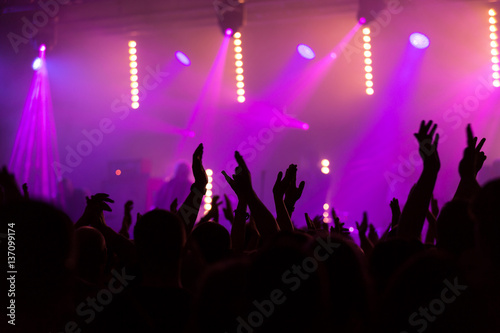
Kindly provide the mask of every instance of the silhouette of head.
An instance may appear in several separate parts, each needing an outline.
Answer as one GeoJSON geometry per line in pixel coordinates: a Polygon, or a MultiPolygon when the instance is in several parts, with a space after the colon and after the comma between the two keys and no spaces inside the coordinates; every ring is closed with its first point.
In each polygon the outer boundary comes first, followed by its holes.
{"type": "Polygon", "coordinates": [[[102,276],[107,257],[107,250],[105,240],[102,234],[97,229],[88,226],[84,226],[75,231],[76,249],[76,264],[77,274],[82,278],[93,283],[97,283],[102,276]]]}
{"type": "Polygon", "coordinates": [[[226,228],[217,223],[207,222],[209,223],[204,223],[196,227],[191,234],[190,239],[196,241],[204,258],[207,263],[213,263],[222,259],[228,256],[230,251],[230,235],[226,228]]]}
{"type": "Polygon", "coordinates": [[[186,241],[185,227],[177,216],[165,210],[158,209],[146,213],[136,224],[134,231],[134,237],[138,255],[141,266],[146,270],[152,272],[159,272],[163,271],[167,268],[178,270],[181,253],[186,241]]]}

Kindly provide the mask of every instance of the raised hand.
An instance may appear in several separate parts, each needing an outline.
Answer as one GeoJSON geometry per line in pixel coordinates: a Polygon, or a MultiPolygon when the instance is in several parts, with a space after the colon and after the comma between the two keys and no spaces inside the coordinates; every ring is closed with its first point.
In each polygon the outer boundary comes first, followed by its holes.
{"type": "Polygon", "coordinates": [[[373,245],[377,244],[379,241],[379,237],[375,227],[371,224],[369,224],[369,227],[368,238],[373,245]]]}
{"type": "Polygon", "coordinates": [[[477,142],[478,138],[473,136],[473,132],[469,123],[466,130],[467,134],[467,146],[464,151],[463,157],[459,165],[459,173],[462,178],[469,177],[475,177],[482,167],[486,159],[486,155],[481,150],[484,144],[486,139],[482,138],[478,145],[477,142]]]}
{"type": "Polygon", "coordinates": [[[290,186],[291,177],[290,175],[289,168],[286,172],[284,179],[283,176],[283,172],[280,171],[277,176],[276,182],[275,183],[273,187],[273,194],[277,197],[281,198],[282,201],[285,194],[285,193],[290,186]]]}
{"type": "Polygon", "coordinates": [[[290,177],[290,186],[286,189],[284,202],[288,212],[291,217],[295,204],[300,198],[302,194],[305,184],[304,180],[300,182],[297,188],[296,181],[297,169],[297,165],[291,163],[286,172],[290,177]]]}
{"type": "Polygon", "coordinates": [[[401,211],[398,199],[397,198],[393,198],[390,203],[390,206],[392,214],[392,220],[390,228],[392,229],[395,228],[398,223],[399,220],[401,215],[401,211]]]}
{"type": "Polygon", "coordinates": [[[344,224],[346,223],[341,223],[339,218],[338,217],[334,217],[336,218],[333,218],[334,223],[333,232],[347,237],[350,238],[350,234],[349,229],[344,227],[344,224]]]}
{"type": "Polygon", "coordinates": [[[203,144],[200,143],[193,154],[192,163],[192,168],[193,174],[195,181],[195,186],[200,189],[204,190],[206,186],[208,183],[208,177],[206,173],[202,163],[203,149],[204,149],[203,144]]]}
{"type": "Polygon", "coordinates": [[[177,212],[178,203],[178,199],[176,198],[175,198],[170,205],[169,210],[171,213],[176,214],[177,212]]]}
{"type": "Polygon", "coordinates": [[[238,164],[232,177],[232,179],[224,170],[222,173],[229,184],[238,197],[248,197],[252,194],[253,190],[251,182],[251,177],[250,172],[247,166],[240,153],[237,150],[235,153],[235,158],[238,164]]]}
{"type": "Polygon", "coordinates": [[[360,225],[357,221],[356,224],[356,226],[360,237],[366,237],[366,233],[368,229],[368,221],[367,214],[365,211],[363,214],[363,218],[361,223],[360,225]]]}
{"type": "Polygon", "coordinates": [[[99,229],[106,226],[104,220],[103,211],[107,211],[111,212],[112,210],[107,203],[114,203],[114,200],[110,199],[108,194],[102,193],[98,193],[90,197],[86,197],[87,204],[84,212],[82,216],[78,221],[75,226],[76,228],[87,225],[95,227],[99,229]]]}
{"type": "Polygon", "coordinates": [[[225,193],[224,195],[225,203],[225,207],[222,208],[224,216],[230,223],[232,225],[234,221],[234,215],[231,203],[227,195],[225,193]]]}
{"type": "Polygon", "coordinates": [[[432,120],[427,123],[424,121],[422,121],[420,127],[419,132],[414,134],[419,144],[419,152],[423,160],[424,166],[433,170],[440,170],[440,162],[437,150],[438,146],[439,138],[439,134],[435,134],[437,128],[437,124],[433,124],[432,120]]]}
{"type": "Polygon", "coordinates": [[[132,219],[131,212],[133,208],[133,201],[129,200],[125,203],[124,208],[124,217],[123,217],[121,229],[120,228],[119,234],[127,238],[129,238],[129,229],[132,223],[132,219]]]}
{"type": "Polygon", "coordinates": [[[208,222],[209,221],[213,219],[214,222],[218,223],[219,221],[219,206],[222,204],[219,201],[220,196],[216,195],[212,198],[211,207],[211,208],[207,213],[200,221],[200,223],[208,222]]]}
{"type": "Polygon", "coordinates": [[[308,214],[309,213],[305,213],[305,217],[306,223],[308,230],[315,231],[316,229],[315,223],[311,220],[308,214]]]}
{"type": "Polygon", "coordinates": [[[431,200],[431,209],[430,211],[436,219],[438,217],[440,210],[439,208],[437,199],[434,198],[434,195],[432,195],[431,200]]]}

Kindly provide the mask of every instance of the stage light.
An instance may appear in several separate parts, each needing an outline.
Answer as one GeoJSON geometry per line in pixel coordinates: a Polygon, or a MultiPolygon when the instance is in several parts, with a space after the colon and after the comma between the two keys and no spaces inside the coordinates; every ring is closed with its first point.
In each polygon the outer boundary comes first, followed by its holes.
{"type": "Polygon", "coordinates": [[[230,36],[233,32],[233,30],[229,28],[225,30],[225,34],[226,36],[230,36]]]}
{"type": "Polygon", "coordinates": [[[115,172],[116,175],[119,176],[120,176],[122,172],[121,171],[120,169],[117,169],[115,172]]]}
{"type": "Polygon", "coordinates": [[[322,173],[325,174],[329,174],[330,170],[328,167],[322,167],[321,170],[322,173]]]}
{"type": "Polygon", "coordinates": [[[213,184],[209,183],[206,185],[206,189],[211,190],[213,186],[211,185],[213,184]]]}
{"type": "Polygon", "coordinates": [[[131,85],[131,107],[136,110],[139,106],[138,99],[139,90],[138,87],[139,87],[138,82],[138,68],[137,70],[138,65],[137,60],[138,58],[136,54],[137,52],[137,42],[132,40],[128,42],[129,50],[129,67],[130,67],[129,71],[131,75],[130,77],[131,85]]]}
{"type": "Polygon", "coordinates": [[[210,204],[212,202],[212,198],[207,196],[204,198],[204,202],[210,204]]]}
{"type": "Polygon", "coordinates": [[[335,52],[331,52],[333,53],[330,53],[330,57],[333,59],[336,59],[337,58],[337,54],[335,52]]]}
{"type": "Polygon", "coordinates": [[[324,211],[329,210],[329,204],[327,203],[326,202],[323,206],[323,209],[326,210],[324,211]]]}
{"type": "Polygon", "coordinates": [[[308,130],[309,129],[309,125],[307,123],[303,123],[302,125],[302,129],[304,130],[308,130]]]}
{"type": "Polygon", "coordinates": [[[330,164],[330,163],[328,159],[324,159],[321,161],[321,165],[324,167],[328,167],[330,164]]]}
{"type": "Polygon", "coordinates": [[[329,214],[326,210],[323,214],[323,215],[326,219],[329,215],[329,214]]]}
{"type": "Polygon", "coordinates": [[[415,32],[416,33],[412,33],[409,38],[410,39],[410,43],[416,48],[420,49],[424,49],[428,47],[430,43],[430,41],[428,37],[421,33],[415,32]]]}
{"type": "Polygon", "coordinates": [[[214,193],[210,190],[207,190],[206,193],[207,196],[212,196],[213,194],[214,193]]]}
{"type": "Polygon", "coordinates": [[[368,95],[373,95],[374,93],[374,89],[372,88],[368,88],[367,87],[366,92],[368,95]]]}
{"type": "Polygon", "coordinates": [[[42,59],[38,57],[33,61],[32,66],[33,70],[39,70],[42,66],[42,59]]]}
{"type": "Polygon", "coordinates": [[[205,213],[205,214],[212,208],[211,204],[206,204],[204,205],[205,213]]]}
{"type": "Polygon", "coordinates": [[[237,100],[240,103],[242,103],[246,100],[244,96],[246,90],[242,89],[245,83],[243,83],[244,77],[242,74],[244,70],[243,69],[243,62],[241,59],[243,58],[242,51],[242,42],[241,38],[242,36],[241,32],[236,31],[233,36],[234,40],[233,44],[235,45],[234,52],[235,52],[234,57],[236,59],[235,64],[236,68],[235,70],[236,74],[237,100]]]}
{"type": "Polygon", "coordinates": [[[499,82],[500,75],[500,66],[498,65],[499,61],[499,57],[498,42],[496,41],[498,37],[496,33],[497,29],[497,21],[495,17],[497,12],[493,9],[488,10],[489,17],[489,23],[491,24],[489,30],[491,31],[490,36],[490,44],[491,50],[490,52],[492,56],[491,58],[492,66],[492,71],[493,69],[492,76],[493,80],[492,83],[494,87],[500,87],[500,80],[499,82]]]}
{"type": "Polygon", "coordinates": [[[365,50],[364,53],[364,60],[365,68],[364,66],[365,74],[365,85],[371,89],[371,93],[369,93],[367,89],[366,92],[369,96],[373,94],[373,74],[371,73],[373,69],[371,65],[372,65],[373,61],[371,57],[373,52],[369,51],[371,48],[371,36],[370,38],[371,31],[368,27],[362,29],[364,44],[363,46],[365,50]]]}
{"type": "Polygon", "coordinates": [[[180,51],[176,51],[175,54],[175,56],[179,62],[185,66],[189,66],[191,65],[191,61],[190,61],[189,57],[187,57],[184,53],[180,51]]]}
{"type": "Polygon", "coordinates": [[[39,51],[43,52],[47,49],[46,48],[45,44],[42,44],[39,49],[39,51]]]}
{"type": "Polygon", "coordinates": [[[204,199],[205,205],[205,210],[204,215],[206,215],[211,208],[211,206],[212,201],[212,197],[213,191],[212,193],[213,184],[212,186],[213,178],[213,170],[211,169],[206,169],[205,172],[207,176],[207,182],[208,180],[206,187],[207,191],[206,191],[204,199]],[[210,207],[210,208],[207,209],[207,203],[210,207]]]}
{"type": "Polygon", "coordinates": [[[209,169],[207,169],[206,172],[207,176],[210,177],[213,175],[213,170],[209,169]]]}
{"type": "Polygon", "coordinates": [[[350,233],[354,232],[354,228],[353,227],[349,227],[348,231],[349,229],[349,232],[352,232],[350,233]]]}
{"type": "Polygon", "coordinates": [[[300,55],[304,58],[310,60],[314,59],[315,58],[315,54],[313,50],[308,46],[304,44],[300,44],[297,46],[297,50],[300,55]]]}

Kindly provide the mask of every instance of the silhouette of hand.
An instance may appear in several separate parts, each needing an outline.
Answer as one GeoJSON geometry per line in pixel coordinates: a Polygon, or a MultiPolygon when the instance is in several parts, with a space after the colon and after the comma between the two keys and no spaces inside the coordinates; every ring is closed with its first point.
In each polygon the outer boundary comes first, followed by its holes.
{"type": "Polygon", "coordinates": [[[229,184],[238,197],[239,198],[245,198],[249,196],[253,191],[250,172],[247,167],[245,162],[242,157],[237,150],[235,153],[235,158],[238,164],[235,170],[235,174],[233,174],[232,179],[224,170],[222,173],[229,184]]]}
{"type": "Polygon", "coordinates": [[[426,123],[422,120],[420,127],[419,132],[414,134],[419,144],[419,152],[423,160],[424,167],[435,171],[439,171],[440,167],[440,162],[437,149],[439,140],[439,134],[435,134],[437,128],[437,124],[433,124],[433,120],[426,123]]]}
{"type": "Polygon", "coordinates": [[[230,201],[227,195],[225,193],[224,195],[225,203],[225,207],[222,208],[224,216],[230,223],[232,225],[234,221],[234,216],[232,206],[230,201]]]}
{"type": "Polygon", "coordinates": [[[287,208],[293,207],[300,198],[302,194],[305,184],[304,180],[300,182],[297,188],[296,181],[297,169],[297,165],[291,163],[287,170],[286,174],[289,174],[290,178],[290,184],[285,193],[285,197],[284,201],[287,208]]]}
{"type": "Polygon", "coordinates": [[[358,230],[360,237],[362,236],[366,236],[366,234],[368,227],[368,221],[367,214],[365,211],[363,214],[363,218],[361,223],[360,225],[357,221],[356,224],[356,226],[358,230]]]}
{"type": "Polygon", "coordinates": [[[473,132],[469,123],[466,130],[467,134],[467,146],[464,151],[463,157],[459,165],[459,173],[462,178],[473,177],[474,179],[482,167],[486,159],[486,155],[481,150],[484,144],[486,139],[482,138],[478,145],[477,142],[478,138],[473,136],[473,132]]]}
{"type": "Polygon", "coordinates": [[[208,183],[208,177],[206,173],[202,163],[203,149],[203,144],[200,143],[193,154],[192,169],[196,187],[200,189],[205,189],[205,188],[208,183]]]}

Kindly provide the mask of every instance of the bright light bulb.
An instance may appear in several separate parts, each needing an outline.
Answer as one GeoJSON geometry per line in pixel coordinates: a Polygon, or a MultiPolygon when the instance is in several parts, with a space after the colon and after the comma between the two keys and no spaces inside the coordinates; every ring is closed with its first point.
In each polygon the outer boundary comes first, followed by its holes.
{"type": "Polygon", "coordinates": [[[213,184],[209,183],[206,185],[206,189],[209,190],[211,190],[213,186],[211,185],[213,184]]]}
{"type": "Polygon", "coordinates": [[[372,64],[372,60],[370,58],[366,58],[364,61],[366,65],[371,65],[372,64]]]}
{"type": "Polygon", "coordinates": [[[372,88],[368,88],[367,87],[366,92],[368,95],[373,95],[374,93],[374,89],[372,88]]]}
{"type": "Polygon", "coordinates": [[[370,28],[366,28],[368,27],[364,28],[363,29],[362,31],[364,35],[366,35],[370,34],[370,28]]]}
{"type": "Polygon", "coordinates": [[[130,67],[132,68],[136,68],[137,66],[137,62],[133,61],[134,62],[130,62],[130,67]]]}
{"type": "Polygon", "coordinates": [[[206,173],[208,177],[209,175],[209,177],[213,175],[213,170],[211,169],[206,169],[206,173]]]}
{"type": "Polygon", "coordinates": [[[496,56],[496,55],[500,54],[499,53],[497,49],[492,49],[491,52],[491,54],[496,56]]]}
{"type": "Polygon", "coordinates": [[[329,160],[327,159],[323,159],[321,162],[322,167],[328,167],[330,164],[329,160]]]}
{"type": "Polygon", "coordinates": [[[371,45],[369,43],[365,43],[363,46],[365,50],[370,50],[371,49],[371,45]]]}
{"type": "Polygon", "coordinates": [[[241,53],[242,51],[242,47],[240,46],[236,46],[234,49],[235,52],[237,53],[241,53]]]}
{"type": "Polygon", "coordinates": [[[488,29],[492,32],[496,32],[497,30],[496,26],[494,25],[490,25],[490,29],[488,29]]]}
{"type": "Polygon", "coordinates": [[[496,41],[492,41],[491,40],[490,45],[492,48],[497,48],[499,46],[497,42],[496,41]]]}
{"type": "Polygon", "coordinates": [[[134,75],[138,73],[138,72],[137,68],[131,68],[130,70],[130,74],[134,75]]]}
{"type": "Polygon", "coordinates": [[[329,216],[329,213],[328,212],[324,212],[323,215],[325,218],[329,216]]]}
{"type": "Polygon", "coordinates": [[[139,91],[137,88],[133,88],[135,89],[131,89],[131,94],[134,95],[138,95],[139,91]]]}
{"type": "Polygon", "coordinates": [[[325,174],[329,174],[330,170],[328,167],[322,167],[321,170],[322,173],[325,174]]]}
{"type": "Polygon", "coordinates": [[[235,53],[235,59],[240,60],[242,59],[242,54],[241,53],[237,53],[236,55],[235,53]]]}
{"type": "Polygon", "coordinates": [[[129,58],[130,61],[136,61],[137,59],[137,55],[133,54],[134,55],[130,55],[129,58]]]}
{"type": "Polygon", "coordinates": [[[493,78],[496,79],[500,79],[500,73],[498,72],[494,72],[492,75],[493,78]]]}
{"type": "Polygon", "coordinates": [[[233,36],[233,37],[238,39],[241,38],[241,33],[239,32],[235,32],[233,36]]]}
{"type": "Polygon", "coordinates": [[[237,95],[241,96],[245,94],[245,90],[243,89],[237,89],[237,95]]]}
{"type": "Polygon", "coordinates": [[[244,87],[244,83],[240,81],[241,82],[237,82],[236,86],[238,87],[236,88],[243,88],[244,87]]]}
{"type": "Polygon", "coordinates": [[[368,80],[372,80],[373,78],[373,74],[369,73],[366,73],[365,75],[365,79],[368,80]]]}
{"type": "Polygon", "coordinates": [[[372,56],[372,52],[370,51],[365,51],[364,54],[364,56],[368,58],[372,56]]]}
{"type": "Polygon", "coordinates": [[[129,54],[134,55],[136,54],[137,50],[134,48],[130,48],[129,50],[129,54]]]}
{"type": "Polygon", "coordinates": [[[495,71],[500,71],[500,65],[498,64],[493,64],[492,66],[492,70],[495,71]]]}
{"type": "Polygon", "coordinates": [[[243,72],[243,68],[239,67],[240,68],[236,68],[236,74],[242,74],[243,72]]]}
{"type": "Polygon", "coordinates": [[[500,87],[500,80],[494,80],[493,82],[493,86],[496,87],[500,87]]]}
{"type": "Polygon", "coordinates": [[[496,11],[494,9],[490,9],[488,13],[489,13],[490,16],[495,16],[496,15],[496,11]]]}
{"type": "Polygon", "coordinates": [[[491,58],[492,63],[499,63],[499,58],[495,56],[491,58]]]}
{"type": "Polygon", "coordinates": [[[139,96],[138,95],[135,95],[131,96],[131,101],[134,102],[138,102],[139,98],[139,96]]]}
{"type": "Polygon", "coordinates": [[[212,196],[213,194],[214,193],[210,190],[207,190],[205,195],[208,196],[212,196]]]}
{"type": "Polygon", "coordinates": [[[211,204],[205,204],[204,207],[205,210],[207,211],[211,210],[212,207],[211,204]]]}
{"type": "Polygon", "coordinates": [[[138,88],[138,82],[131,82],[131,88],[138,88]]]}
{"type": "Polygon", "coordinates": [[[236,78],[237,81],[243,81],[244,80],[244,76],[240,74],[241,75],[237,75],[236,78]]]}
{"type": "Polygon", "coordinates": [[[326,210],[330,209],[329,208],[329,204],[327,203],[326,203],[323,205],[323,209],[326,210]]]}
{"type": "Polygon", "coordinates": [[[489,19],[489,23],[492,24],[496,24],[497,22],[497,21],[494,17],[490,17],[489,19]]]}
{"type": "Polygon", "coordinates": [[[212,202],[212,198],[207,196],[204,198],[204,202],[208,204],[210,204],[212,202]]]}
{"type": "Polygon", "coordinates": [[[243,66],[243,62],[240,60],[239,60],[235,62],[235,66],[238,67],[242,67],[243,66]]]}
{"type": "Polygon", "coordinates": [[[371,37],[369,36],[364,36],[363,39],[364,42],[370,42],[371,41],[371,37]]]}
{"type": "Polygon", "coordinates": [[[373,87],[373,81],[366,81],[366,86],[370,88],[373,87]]]}
{"type": "Polygon", "coordinates": [[[372,72],[372,67],[370,66],[365,66],[365,71],[368,72],[372,72]]]}
{"type": "Polygon", "coordinates": [[[135,41],[129,41],[128,46],[131,48],[135,48],[137,44],[135,41]]]}
{"type": "Polygon", "coordinates": [[[246,100],[244,96],[238,96],[237,99],[238,102],[241,103],[245,102],[245,100],[246,100]]]}
{"type": "Polygon", "coordinates": [[[133,102],[131,105],[131,106],[133,109],[137,109],[139,107],[139,103],[137,102],[133,102]]]}
{"type": "Polygon", "coordinates": [[[234,42],[235,47],[236,46],[240,46],[242,43],[240,39],[235,39],[234,42]]]}
{"type": "Polygon", "coordinates": [[[138,76],[136,75],[131,75],[130,78],[131,81],[137,81],[138,80],[138,76]]]}
{"type": "Polygon", "coordinates": [[[498,39],[498,37],[496,33],[491,33],[490,35],[490,39],[494,40],[498,39]]]}

